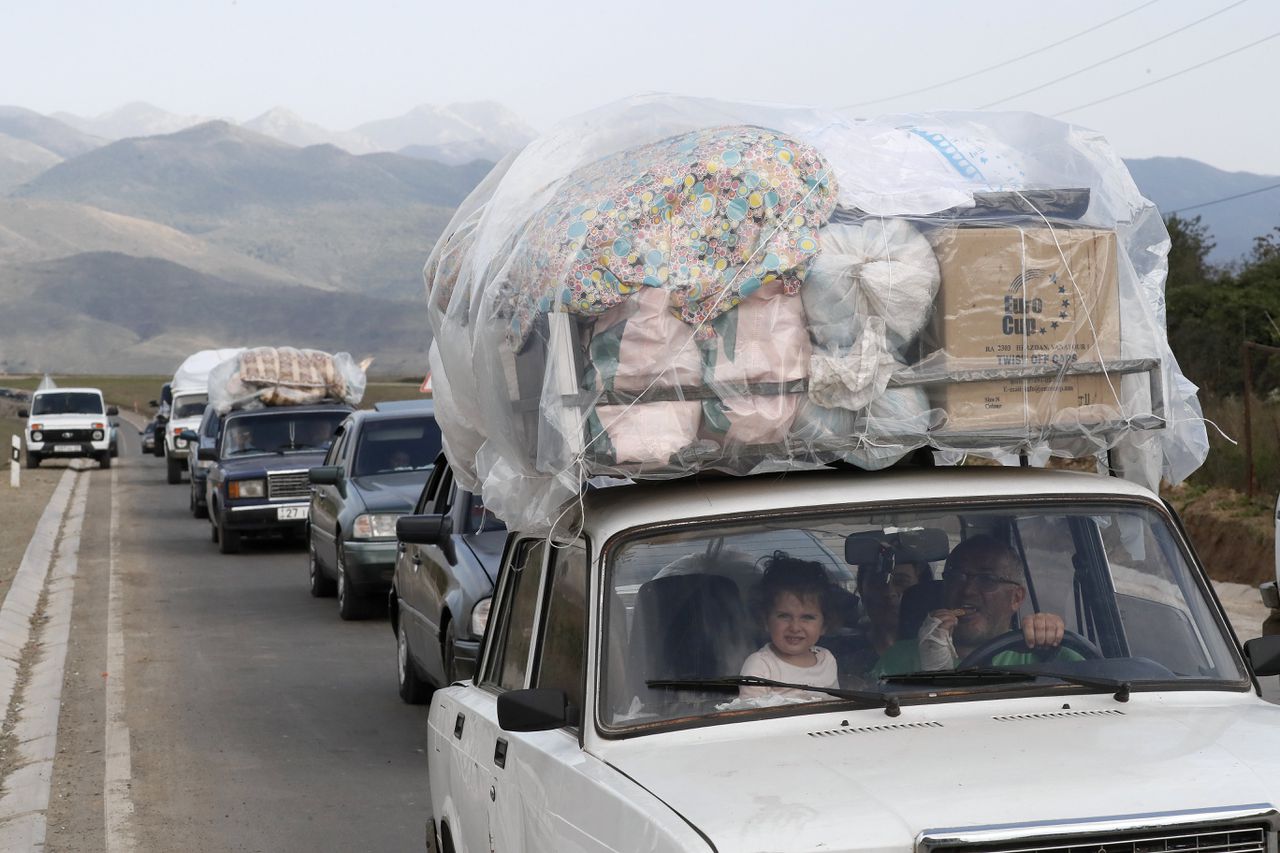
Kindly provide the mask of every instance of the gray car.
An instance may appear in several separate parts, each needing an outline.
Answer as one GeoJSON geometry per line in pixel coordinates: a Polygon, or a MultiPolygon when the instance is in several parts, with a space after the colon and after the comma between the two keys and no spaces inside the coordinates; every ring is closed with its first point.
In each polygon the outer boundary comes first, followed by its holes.
{"type": "Polygon", "coordinates": [[[390,587],[396,554],[395,524],[398,518],[410,512],[432,469],[442,443],[430,401],[378,403],[373,410],[354,411],[340,426],[324,465],[310,470],[312,486],[308,529],[310,593],[317,598],[337,594],[339,615],[346,620],[366,617],[374,604],[381,606],[390,587]]]}
{"type": "Polygon", "coordinates": [[[400,698],[412,705],[425,702],[433,688],[471,677],[487,623],[489,605],[506,538],[506,527],[486,509],[480,496],[458,488],[443,454],[414,508],[414,514],[398,521],[399,546],[389,604],[390,624],[397,637],[397,669],[400,698]]]}

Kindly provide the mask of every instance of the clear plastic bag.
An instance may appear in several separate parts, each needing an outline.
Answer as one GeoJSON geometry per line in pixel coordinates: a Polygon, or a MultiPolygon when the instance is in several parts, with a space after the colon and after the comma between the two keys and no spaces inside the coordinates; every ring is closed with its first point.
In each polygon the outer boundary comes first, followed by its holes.
{"type": "Polygon", "coordinates": [[[1159,212],[1138,191],[1118,155],[1093,131],[1026,113],[938,113],[856,121],[821,111],[652,96],[623,101],[566,121],[499,166],[463,204],[433,252],[425,271],[433,334],[433,375],[447,377],[450,403],[437,406],[447,448],[461,482],[484,492],[487,505],[515,529],[546,530],[591,477],[670,478],[710,469],[743,475],[844,461],[879,469],[923,446],[945,451],[1093,457],[1110,449],[1114,468],[1150,486],[1184,477],[1203,460],[1208,446],[1193,387],[1182,377],[1166,341],[1162,302],[1168,240],[1159,212]]]}
{"type": "Polygon", "coordinates": [[[260,406],[299,405],[330,401],[358,405],[366,386],[365,364],[356,363],[348,353],[329,354],[321,351],[283,347],[260,347],[244,350],[213,368],[208,377],[209,401],[221,414],[236,408],[250,408],[260,406]]]}

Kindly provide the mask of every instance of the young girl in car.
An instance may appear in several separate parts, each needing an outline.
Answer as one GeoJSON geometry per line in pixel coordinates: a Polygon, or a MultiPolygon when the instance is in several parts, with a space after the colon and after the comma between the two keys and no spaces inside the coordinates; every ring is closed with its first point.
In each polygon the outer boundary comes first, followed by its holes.
{"type": "MultiPolygon", "coordinates": [[[[816,644],[827,624],[833,587],[821,563],[796,559],[782,552],[776,552],[767,560],[762,579],[755,591],[756,609],[770,640],[746,659],[741,670],[742,675],[755,676],[775,681],[819,687],[838,687],[837,662],[830,652],[816,644]]],[[[811,700],[824,698],[825,694],[796,688],[742,686],[739,691],[740,699],[770,696],[811,700]]]]}

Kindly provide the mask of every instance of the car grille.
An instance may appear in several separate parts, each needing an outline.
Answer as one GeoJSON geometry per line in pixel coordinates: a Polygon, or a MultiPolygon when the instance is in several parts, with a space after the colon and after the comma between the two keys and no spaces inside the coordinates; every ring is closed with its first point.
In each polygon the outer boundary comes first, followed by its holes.
{"type": "Polygon", "coordinates": [[[289,499],[310,497],[310,488],[308,471],[268,472],[268,499],[289,499]]]}
{"type": "Polygon", "coordinates": [[[92,430],[88,429],[45,429],[43,432],[45,442],[84,442],[91,441],[92,430]]]}
{"type": "Polygon", "coordinates": [[[1267,853],[1267,828],[1259,826],[1219,825],[1182,828],[1178,827],[1075,837],[1068,835],[1057,837],[933,847],[932,853],[1031,853],[1267,853]]]}

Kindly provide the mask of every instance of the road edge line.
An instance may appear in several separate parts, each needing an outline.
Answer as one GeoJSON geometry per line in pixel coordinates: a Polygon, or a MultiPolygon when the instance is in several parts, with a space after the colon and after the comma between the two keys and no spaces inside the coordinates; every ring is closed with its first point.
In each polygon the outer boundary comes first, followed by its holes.
{"type": "Polygon", "coordinates": [[[119,550],[117,469],[113,467],[111,477],[111,499],[108,558],[109,569],[105,695],[105,727],[104,742],[105,764],[103,790],[105,849],[108,853],[135,850],[131,824],[135,808],[131,798],[131,737],[126,718],[125,671],[126,660],[123,627],[123,588],[117,572],[119,550]]]}

